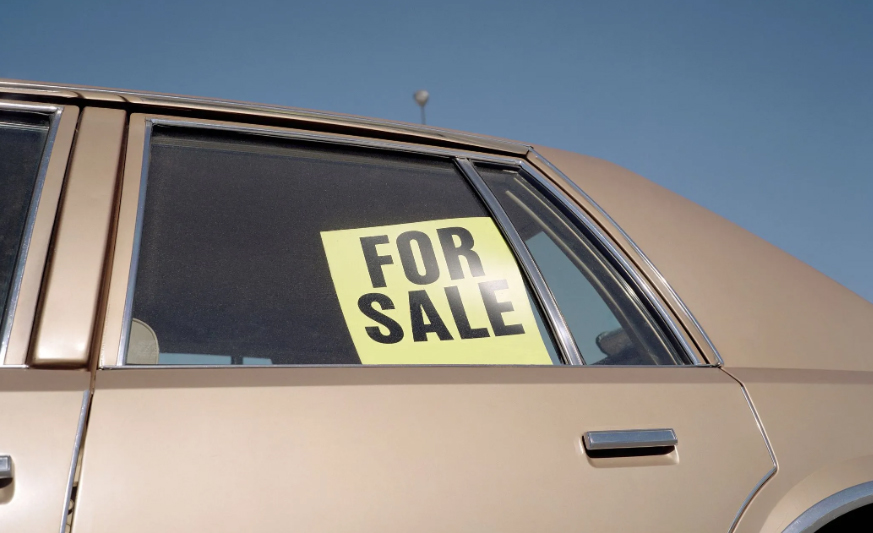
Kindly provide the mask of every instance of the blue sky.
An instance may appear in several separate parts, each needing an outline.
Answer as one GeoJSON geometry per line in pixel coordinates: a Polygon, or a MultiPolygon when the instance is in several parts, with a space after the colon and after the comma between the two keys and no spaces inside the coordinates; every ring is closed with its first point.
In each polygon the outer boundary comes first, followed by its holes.
{"type": "Polygon", "coordinates": [[[435,125],[529,141],[605,158],[635,171],[719,213],[805,261],[873,302],[873,7],[873,3],[857,1],[765,1],[453,2],[368,2],[168,1],[130,2],[7,0],[0,16],[0,76],[211,96],[288,105],[415,122],[419,116],[411,92],[426,87],[432,94],[427,120],[435,125]]]}

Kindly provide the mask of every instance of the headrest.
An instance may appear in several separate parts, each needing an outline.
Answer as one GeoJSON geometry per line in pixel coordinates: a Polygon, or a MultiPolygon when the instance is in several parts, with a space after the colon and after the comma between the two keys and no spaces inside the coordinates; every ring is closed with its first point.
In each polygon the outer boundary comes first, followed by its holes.
{"type": "Polygon", "coordinates": [[[159,358],[159,346],[157,336],[153,329],[144,322],[138,319],[134,318],[131,325],[127,353],[125,361],[127,364],[150,365],[158,364],[159,358]]]}

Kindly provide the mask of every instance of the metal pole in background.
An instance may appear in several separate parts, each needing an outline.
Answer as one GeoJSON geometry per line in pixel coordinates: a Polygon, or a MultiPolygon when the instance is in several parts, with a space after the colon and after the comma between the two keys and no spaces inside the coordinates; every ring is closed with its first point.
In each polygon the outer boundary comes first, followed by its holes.
{"type": "Polygon", "coordinates": [[[421,109],[421,122],[424,126],[426,124],[425,109],[425,105],[427,104],[429,97],[429,92],[426,90],[419,90],[414,93],[413,97],[421,109]]]}

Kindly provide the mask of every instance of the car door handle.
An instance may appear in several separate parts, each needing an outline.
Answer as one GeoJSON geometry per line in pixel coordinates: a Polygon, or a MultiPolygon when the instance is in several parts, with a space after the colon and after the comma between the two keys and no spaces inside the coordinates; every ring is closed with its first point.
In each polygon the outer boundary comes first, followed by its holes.
{"type": "Polygon", "coordinates": [[[661,429],[620,430],[612,431],[592,431],[584,433],[583,440],[586,451],[632,450],[637,449],[670,447],[678,445],[678,440],[673,429],[661,429]]]}
{"type": "Polygon", "coordinates": [[[11,456],[5,455],[0,456],[0,482],[7,480],[13,479],[12,461],[11,456]]]}

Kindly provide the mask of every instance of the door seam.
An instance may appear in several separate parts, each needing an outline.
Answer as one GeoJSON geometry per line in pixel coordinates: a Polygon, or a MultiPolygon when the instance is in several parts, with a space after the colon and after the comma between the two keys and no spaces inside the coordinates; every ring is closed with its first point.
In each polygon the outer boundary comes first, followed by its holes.
{"type": "Polygon", "coordinates": [[[733,533],[751,502],[764,486],[778,471],[778,462],[766,431],[752,400],[744,384],[723,367],[719,369],[736,382],[740,387],[746,401],[753,415],[760,433],[763,439],[770,457],[773,466],[758,482],[742,503],[731,525],[728,530],[728,533],[733,533]]]}
{"type": "Polygon", "coordinates": [[[90,411],[92,392],[91,387],[83,392],[82,404],[81,404],[76,435],[75,437],[70,468],[64,500],[64,508],[62,512],[60,529],[58,533],[67,533],[68,520],[71,528],[71,520],[75,506],[75,501],[73,493],[75,483],[79,469],[83,447],[84,436],[90,411]]]}
{"type": "Polygon", "coordinates": [[[130,114],[126,112],[121,145],[119,151],[110,227],[104,258],[97,311],[92,329],[92,337],[87,368],[90,375],[89,388],[84,393],[82,407],[68,482],[62,518],[59,533],[71,533],[78,497],[78,489],[84,453],[84,443],[90,418],[90,410],[96,388],[96,380],[99,364],[100,345],[105,317],[106,299],[116,234],[117,219],[120,201],[121,185],[121,177],[123,173],[128,135],[130,114]]]}

